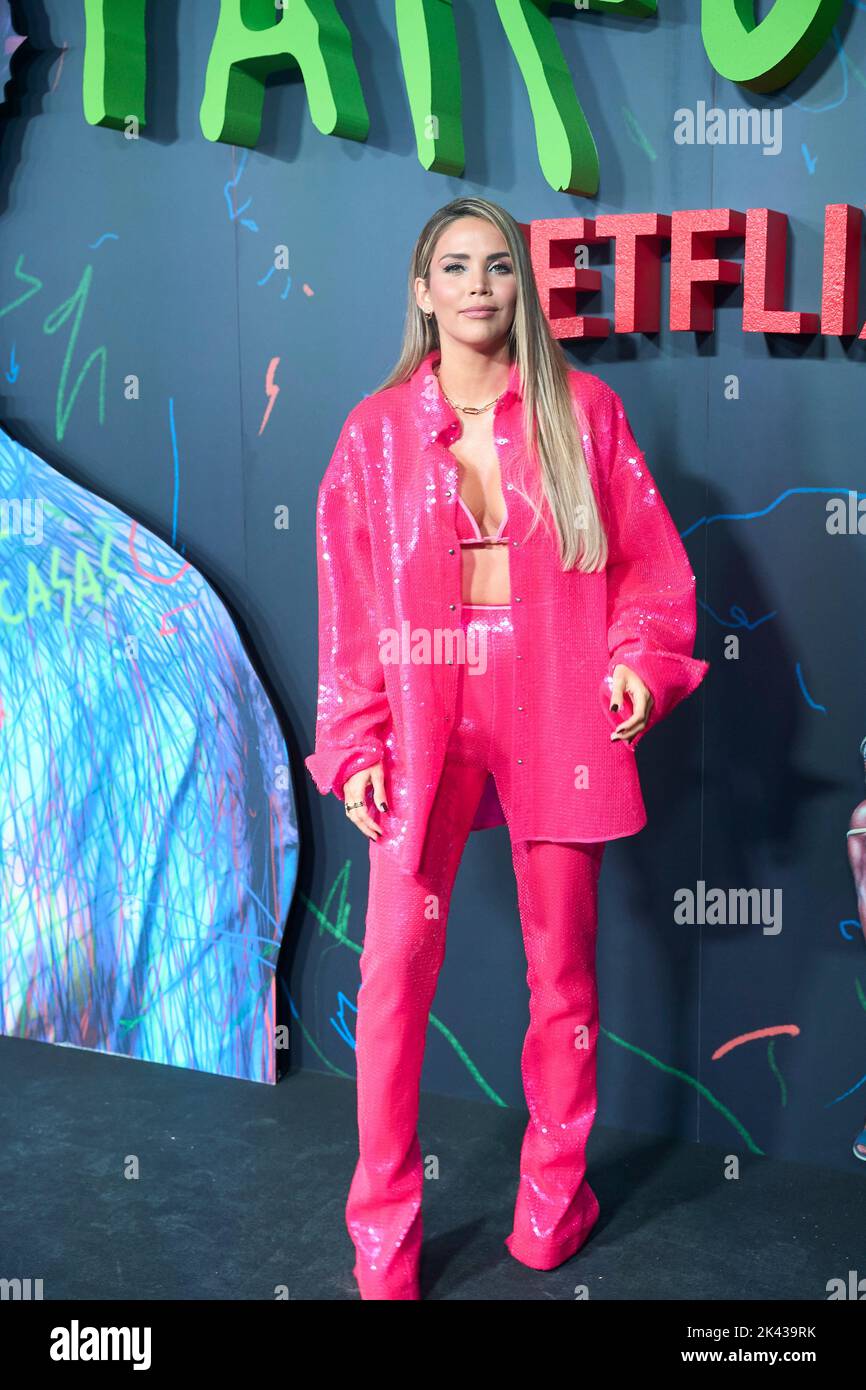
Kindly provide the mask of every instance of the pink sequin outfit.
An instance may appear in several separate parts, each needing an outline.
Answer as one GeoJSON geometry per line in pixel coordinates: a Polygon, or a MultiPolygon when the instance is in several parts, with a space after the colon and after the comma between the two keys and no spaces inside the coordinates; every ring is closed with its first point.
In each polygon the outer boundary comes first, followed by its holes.
{"type": "MultiPolygon", "coordinates": [[[[369,891],[356,1025],[359,1155],[346,1206],[346,1223],[356,1251],[354,1274],[363,1299],[418,1300],[422,1221],[423,1163],[417,1131],[421,1072],[430,1010],[445,949],[447,919],[457,868],[488,776],[492,773],[510,826],[514,816],[514,781],[509,775],[514,636],[508,606],[464,605],[462,623],[473,662],[460,666],[456,719],[430,819],[419,872],[409,875],[371,842],[369,891]]],[[[522,1052],[522,1078],[530,1116],[520,1153],[520,1181],[507,1248],[518,1261],[537,1269],[554,1268],[579,1250],[598,1218],[599,1204],[586,1178],[586,1144],[595,1118],[598,1015],[595,962],[598,876],[605,846],[511,839],[530,990],[530,1020],[522,1052]]]]}
{"type": "Polygon", "coordinates": [[[508,1248],[513,1257],[537,1270],[553,1268],[579,1250],[598,1218],[598,1203],[586,1179],[585,1150],[596,1111],[597,1002],[595,964],[598,880],[605,841],[637,831],[646,821],[633,746],[608,738],[627,711],[609,712],[610,677],[619,660],[635,669],[655,696],[650,728],[700,683],[709,665],[691,657],[696,623],[694,579],[684,547],[634,440],[618,395],[591,373],[569,372],[570,386],[588,427],[582,441],[611,546],[607,570],[594,576],[562,571],[552,540],[543,528],[527,541],[532,513],[515,480],[523,444],[517,367],[494,411],[494,435],[508,507],[497,537],[509,543],[510,605],[471,605],[461,601],[461,546],[486,541],[457,491],[457,462],[448,447],[461,429],[433,374],[434,351],[408,382],[368,398],[349,415],[320,489],[318,511],[320,686],[315,753],[305,760],[320,792],[339,795],[348,776],[382,759],[389,812],[372,811],[385,833],[369,845],[370,879],[356,1029],[359,1155],[347,1202],[346,1222],[356,1253],[354,1271],[363,1299],[419,1299],[423,1172],[417,1128],[420,1079],[430,1009],[445,948],[448,909],[457,869],[470,830],[506,822],[510,837],[532,998],[521,1066],[529,1117],[520,1156],[520,1178],[508,1248]],[[444,631],[453,640],[431,647],[412,658],[413,641],[444,631]],[[401,636],[400,660],[379,659],[395,633],[401,636]]]}
{"type": "MultiPolygon", "coordinates": [[[[577,369],[568,372],[592,482],[607,530],[610,552],[607,569],[593,574],[561,569],[551,513],[543,503],[544,524],[527,540],[533,512],[516,483],[524,452],[521,387],[515,363],[507,389],[494,408],[494,437],[508,512],[510,589],[515,663],[512,773],[517,785],[514,834],[518,839],[596,842],[634,834],[647,823],[634,752],[643,737],[701,683],[709,664],[692,657],[696,627],[695,578],[685,549],[630,429],[620,396],[597,376],[577,369]],[[609,736],[631,709],[627,696],[619,713],[609,711],[612,670],[619,661],[633,667],[655,697],[647,728],[629,744],[609,736]]],[[[456,711],[463,556],[455,537],[459,464],[449,447],[462,428],[431,370],[439,354],[433,349],[406,382],[365,398],[349,413],[319,490],[317,516],[319,619],[319,682],[315,750],[305,761],[319,791],[339,797],[349,775],[382,760],[389,793],[379,850],[408,872],[416,871],[456,711]],[[417,633],[430,635],[431,659],[382,660],[379,647],[398,640],[409,651],[417,633]]],[[[504,823],[504,814],[490,778],[471,829],[504,823]]]]}

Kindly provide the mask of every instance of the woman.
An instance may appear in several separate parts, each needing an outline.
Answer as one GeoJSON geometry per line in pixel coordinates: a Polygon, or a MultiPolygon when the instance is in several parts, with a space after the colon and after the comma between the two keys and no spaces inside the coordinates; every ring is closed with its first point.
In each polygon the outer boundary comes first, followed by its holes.
{"type": "Polygon", "coordinates": [[[319,791],[340,796],[353,823],[369,840],[370,880],[356,1030],[359,1154],[345,1215],[356,1252],[354,1273],[364,1299],[418,1299],[423,1171],[417,1127],[420,1078],[429,1012],[443,955],[450,894],[469,830],[508,823],[532,996],[521,1068],[530,1116],[522,1148],[510,1254],[533,1269],[551,1269],[578,1251],[598,1217],[598,1204],[585,1176],[585,1148],[596,1110],[597,997],[595,971],[597,883],[605,841],[634,833],[647,823],[633,751],[640,738],[701,682],[709,665],[692,658],[696,621],[695,578],[680,538],[632,435],[619,396],[595,375],[570,369],[544,318],[520,227],[501,206],[473,197],[455,200],[432,216],[414,247],[403,354],[389,379],[349,413],[318,495],[318,546],[320,676],[315,753],[305,760],[319,791]]]}

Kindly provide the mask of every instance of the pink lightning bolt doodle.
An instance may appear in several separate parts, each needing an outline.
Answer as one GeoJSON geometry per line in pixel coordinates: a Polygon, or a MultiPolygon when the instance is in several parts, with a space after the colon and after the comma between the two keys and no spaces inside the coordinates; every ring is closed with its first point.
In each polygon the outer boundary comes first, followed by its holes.
{"type": "Polygon", "coordinates": [[[260,437],[268,422],[275,401],[280,392],[280,387],[275,384],[274,377],[276,369],[280,361],[280,357],[274,357],[269,364],[266,377],[265,391],[269,401],[258,433],[260,437]]]}

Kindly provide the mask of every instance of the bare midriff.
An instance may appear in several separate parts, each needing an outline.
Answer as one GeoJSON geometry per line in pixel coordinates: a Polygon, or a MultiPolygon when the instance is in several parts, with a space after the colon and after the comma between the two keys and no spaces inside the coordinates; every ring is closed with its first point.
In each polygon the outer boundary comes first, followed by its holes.
{"type": "Polygon", "coordinates": [[[510,603],[509,545],[507,541],[503,543],[461,547],[462,555],[462,602],[484,605],[506,605],[510,603]]]}

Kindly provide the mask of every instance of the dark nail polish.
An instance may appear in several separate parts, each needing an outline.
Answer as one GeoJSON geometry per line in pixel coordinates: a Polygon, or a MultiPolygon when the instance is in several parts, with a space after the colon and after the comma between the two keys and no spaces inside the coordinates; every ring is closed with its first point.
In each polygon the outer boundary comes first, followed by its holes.
{"type": "Polygon", "coordinates": [[[612,705],[612,710],[614,711],[618,711],[619,707],[620,706],[616,703],[612,705]]]}

